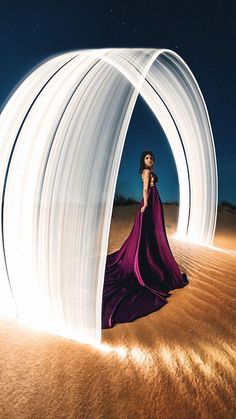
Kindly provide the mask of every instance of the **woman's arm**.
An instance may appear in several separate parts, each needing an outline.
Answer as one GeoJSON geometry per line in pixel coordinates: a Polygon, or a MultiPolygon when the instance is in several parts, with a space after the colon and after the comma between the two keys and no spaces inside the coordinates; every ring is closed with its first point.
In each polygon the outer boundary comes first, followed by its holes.
{"type": "Polygon", "coordinates": [[[148,169],[144,169],[142,173],[143,183],[143,193],[144,205],[145,207],[149,204],[147,204],[148,196],[148,190],[150,175],[150,170],[148,169]]]}

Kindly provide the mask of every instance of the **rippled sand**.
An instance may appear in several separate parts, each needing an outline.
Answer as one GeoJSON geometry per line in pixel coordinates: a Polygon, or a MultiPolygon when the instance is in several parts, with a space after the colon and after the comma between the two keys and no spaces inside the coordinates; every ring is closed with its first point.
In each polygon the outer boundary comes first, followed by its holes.
{"type": "MultiPolygon", "coordinates": [[[[178,208],[174,205],[164,205],[167,232],[172,250],[181,269],[187,273],[190,282],[185,288],[172,291],[167,304],[159,310],[131,323],[117,325],[113,328],[103,330],[103,340],[101,345],[96,348],[26,328],[14,322],[0,319],[0,418],[40,418],[44,419],[73,418],[156,418],[161,419],[172,418],[222,418],[227,419],[236,417],[236,406],[235,393],[236,385],[235,326],[236,252],[224,252],[195,245],[183,244],[170,238],[175,226],[178,208]]],[[[118,249],[131,229],[137,205],[114,209],[108,252],[118,249]]],[[[219,212],[214,246],[236,251],[236,213],[222,208],[219,212]]]]}

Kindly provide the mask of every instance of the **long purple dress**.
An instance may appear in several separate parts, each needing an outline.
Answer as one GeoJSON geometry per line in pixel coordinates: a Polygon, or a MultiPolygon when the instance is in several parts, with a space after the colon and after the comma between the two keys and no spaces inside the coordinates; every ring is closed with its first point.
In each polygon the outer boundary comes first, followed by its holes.
{"type": "Polygon", "coordinates": [[[156,187],[157,176],[152,172],[155,184],[151,186],[149,180],[148,199],[148,205],[143,213],[141,210],[145,200],[141,199],[131,232],[119,250],[107,256],[103,290],[102,313],[102,328],[112,328],[118,323],[123,323],[130,322],[138,318],[146,315],[159,309],[168,302],[166,298],[171,295],[170,290],[184,287],[189,282],[185,273],[181,272],[175,260],[170,248],[167,237],[165,228],[163,207],[160,196],[156,187]]]}

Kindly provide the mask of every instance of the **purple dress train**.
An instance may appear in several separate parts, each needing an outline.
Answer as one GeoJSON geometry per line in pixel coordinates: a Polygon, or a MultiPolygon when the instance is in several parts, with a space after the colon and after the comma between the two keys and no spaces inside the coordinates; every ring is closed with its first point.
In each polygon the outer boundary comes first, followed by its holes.
{"type": "MultiPolygon", "coordinates": [[[[189,283],[186,274],[181,272],[175,260],[170,248],[167,237],[165,228],[163,206],[155,184],[148,189],[148,205],[143,213],[141,210],[145,200],[141,199],[131,232],[119,250],[107,256],[103,290],[102,311],[102,328],[112,328],[118,323],[123,323],[130,322],[136,319],[159,309],[168,302],[166,298],[171,295],[170,290],[183,287],[189,283]]],[[[154,173],[156,184],[158,178],[154,173]]]]}

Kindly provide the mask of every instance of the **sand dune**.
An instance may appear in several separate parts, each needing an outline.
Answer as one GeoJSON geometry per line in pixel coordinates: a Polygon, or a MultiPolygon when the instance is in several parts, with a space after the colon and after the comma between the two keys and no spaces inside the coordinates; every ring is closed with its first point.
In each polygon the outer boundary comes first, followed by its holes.
{"type": "MultiPolygon", "coordinates": [[[[0,418],[106,418],[158,418],[162,419],[171,418],[236,418],[236,408],[235,391],[236,386],[235,321],[236,255],[200,246],[185,244],[172,239],[171,235],[175,228],[178,209],[175,205],[164,205],[167,232],[172,250],[181,269],[187,273],[190,283],[186,287],[172,291],[167,304],[159,310],[131,323],[117,325],[113,328],[103,330],[103,343],[97,348],[26,328],[13,321],[1,319],[0,326],[0,418]]],[[[115,207],[113,213],[108,252],[118,249],[131,229],[137,206],[133,205],[128,207],[115,207]]],[[[214,246],[236,251],[236,214],[222,209],[219,213],[214,246]]]]}

